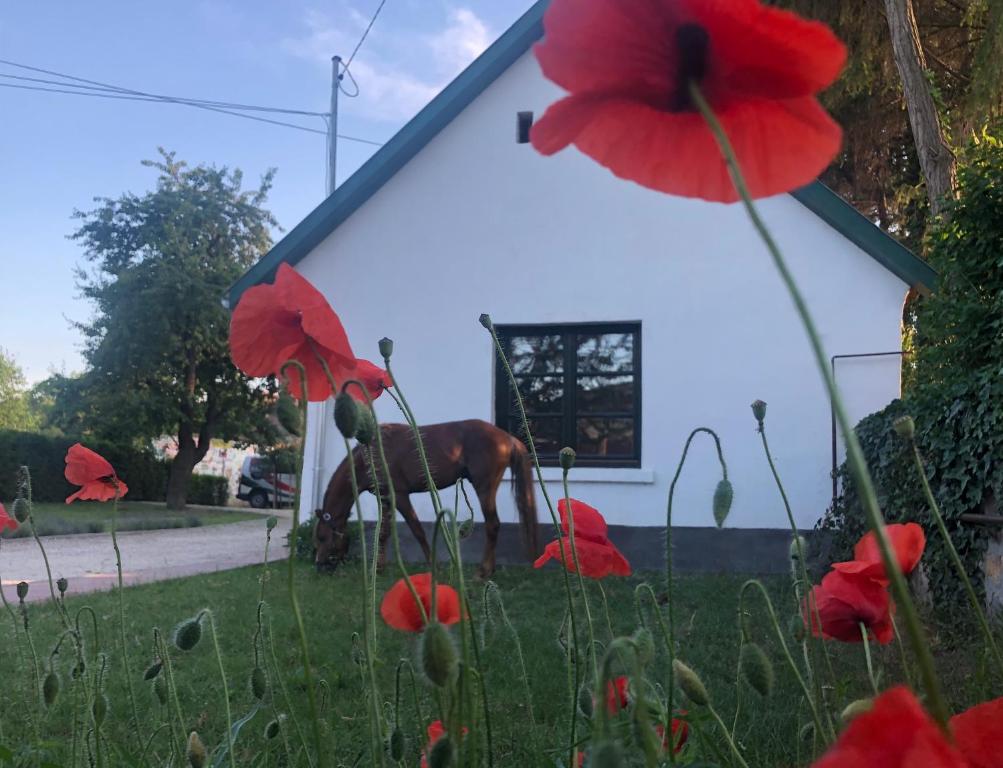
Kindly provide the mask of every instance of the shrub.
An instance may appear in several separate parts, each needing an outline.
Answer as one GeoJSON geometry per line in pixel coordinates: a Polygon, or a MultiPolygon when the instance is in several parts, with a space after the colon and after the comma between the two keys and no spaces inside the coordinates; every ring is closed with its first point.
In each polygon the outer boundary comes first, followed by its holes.
{"type": "MultiPolygon", "coordinates": [[[[15,478],[18,467],[26,464],[32,471],[34,500],[41,502],[60,502],[77,490],[64,479],[65,453],[77,440],[65,437],[54,437],[34,433],[0,430],[0,499],[12,499],[15,494],[15,478]]],[[[104,456],[114,467],[129,489],[128,499],[135,501],[164,501],[167,480],[167,464],[148,449],[142,449],[94,440],[86,440],[87,446],[104,456]]]]}
{"type": "Polygon", "coordinates": [[[227,478],[213,475],[192,474],[187,496],[187,503],[210,506],[226,506],[229,500],[229,482],[227,478]]]}

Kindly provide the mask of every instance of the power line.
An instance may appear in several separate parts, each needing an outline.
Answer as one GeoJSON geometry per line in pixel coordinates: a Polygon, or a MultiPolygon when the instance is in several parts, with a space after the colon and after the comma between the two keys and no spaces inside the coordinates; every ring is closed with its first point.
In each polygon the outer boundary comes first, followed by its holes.
{"type": "Polygon", "coordinates": [[[366,39],[376,20],[383,8],[387,0],[381,0],[369,23],[344,66],[345,70],[349,69],[353,60],[366,39]]]}
{"type": "MultiPolygon", "coordinates": [[[[52,80],[0,73],[0,77],[61,86],[65,87],[56,88],[0,82],[0,87],[23,90],[112,99],[166,103],[173,103],[283,127],[323,135],[328,132],[301,125],[243,113],[235,110],[251,110],[328,118],[326,113],[284,109],[280,108],[170,96],[125,88],[58,72],[30,66],[7,60],[0,59],[0,63],[64,79],[52,80]]],[[[350,135],[338,134],[338,138],[374,146],[382,146],[382,143],[350,135]]]]}

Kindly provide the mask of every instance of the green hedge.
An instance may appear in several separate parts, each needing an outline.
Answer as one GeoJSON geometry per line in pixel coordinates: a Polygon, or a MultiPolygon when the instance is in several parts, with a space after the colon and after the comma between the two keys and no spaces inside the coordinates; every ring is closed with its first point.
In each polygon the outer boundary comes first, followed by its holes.
{"type": "MultiPolygon", "coordinates": [[[[32,476],[33,498],[40,502],[60,502],[77,490],[64,477],[66,451],[77,441],[70,438],[54,437],[32,433],[2,430],[0,434],[0,500],[14,499],[17,469],[23,465],[29,466],[32,476]]],[[[102,455],[115,467],[117,473],[128,486],[128,499],[136,501],[164,501],[169,466],[150,449],[141,449],[88,439],[86,446],[102,455]]]]}
{"type": "Polygon", "coordinates": [[[197,474],[193,474],[187,496],[187,503],[199,505],[218,506],[226,506],[229,500],[229,482],[227,478],[218,476],[197,474]]]}

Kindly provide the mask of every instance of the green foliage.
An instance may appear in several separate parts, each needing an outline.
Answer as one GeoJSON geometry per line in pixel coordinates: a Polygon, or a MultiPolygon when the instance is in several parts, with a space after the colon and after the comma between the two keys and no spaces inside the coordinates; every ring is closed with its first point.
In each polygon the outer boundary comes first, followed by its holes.
{"type": "Polygon", "coordinates": [[[213,475],[193,474],[188,492],[188,501],[193,504],[212,506],[226,506],[229,500],[229,482],[227,478],[213,475]]]}
{"type": "MultiPolygon", "coordinates": [[[[315,522],[313,518],[300,522],[296,532],[295,541],[295,551],[297,559],[306,562],[313,563],[315,556],[315,548],[313,538],[313,534],[315,522]]],[[[292,530],[287,536],[287,546],[293,535],[292,530]]]]}
{"type": "MultiPolygon", "coordinates": [[[[20,466],[27,465],[32,471],[34,500],[39,502],[62,501],[78,489],[64,480],[65,456],[68,449],[76,440],[69,438],[6,430],[0,432],[0,499],[13,499],[15,494],[15,475],[20,466]]],[[[105,457],[128,486],[128,498],[132,501],[163,501],[167,482],[167,465],[149,449],[139,449],[101,440],[87,440],[87,446],[105,457]]]]}
{"type": "Polygon", "coordinates": [[[28,396],[25,377],[12,355],[0,347],[0,429],[29,430],[37,428],[40,420],[31,407],[31,402],[28,396]]]}
{"type": "Polygon", "coordinates": [[[84,427],[95,435],[127,440],[177,434],[178,449],[169,503],[182,504],[186,479],[214,439],[270,443],[276,430],[268,420],[275,384],[249,379],[231,363],[228,346],[229,315],[220,300],[228,286],[269,249],[274,218],[263,207],[273,174],[266,174],[257,190],[243,191],[241,172],[208,166],[188,167],[163,150],[160,161],[145,163],[160,172],[155,189],[142,195],[128,193],[117,199],[100,199],[96,210],[76,213],[82,224],[73,237],[81,244],[93,270],[78,272],[80,290],[96,307],[93,321],[78,325],[86,339],[85,355],[90,368],[80,385],[87,407],[84,427]]]}
{"type": "MultiPolygon", "coordinates": [[[[961,514],[994,512],[1003,493],[1003,357],[1003,145],[985,136],[972,146],[958,172],[959,199],[949,204],[945,217],[934,226],[929,237],[929,259],[940,275],[936,294],[923,299],[916,308],[915,353],[909,370],[911,383],[905,402],[896,401],[883,410],[863,420],[856,429],[874,476],[886,518],[892,521],[916,520],[933,532],[914,466],[904,442],[893,433],[892,424],[896,417],[909,413],[916,420],[916,439],[926,463],[927,474],[953,540],[975,584],[981,584],[982,559],[989,534],[986,529],[961,523],[961,514]]],[[[822,526],[837,531],[837,555],[845,556],[865,527],[853,485],[844,464],[840,471],[844,492],[835,509],[829,511],[822,526]]],[[[930,535],[925,559],[934,593],[946,604],[958,588],[937,535],[930,535]]]]}

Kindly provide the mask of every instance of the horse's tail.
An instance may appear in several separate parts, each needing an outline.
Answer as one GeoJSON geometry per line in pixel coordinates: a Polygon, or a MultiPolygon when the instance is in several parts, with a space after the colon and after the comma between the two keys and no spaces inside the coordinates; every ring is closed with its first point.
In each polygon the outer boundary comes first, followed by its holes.
{"type": "Polygon", "coordinates": [[[533,468],[529,453],[522,441],[517,438],[512,438],[512,449],[510,461],[510,467],[512,478],[512,488],[518,511],[523,542],[529,557],[534,560],[539,553],[538,538],[538,522],[535,495],[532,479],[533,468]]]}

